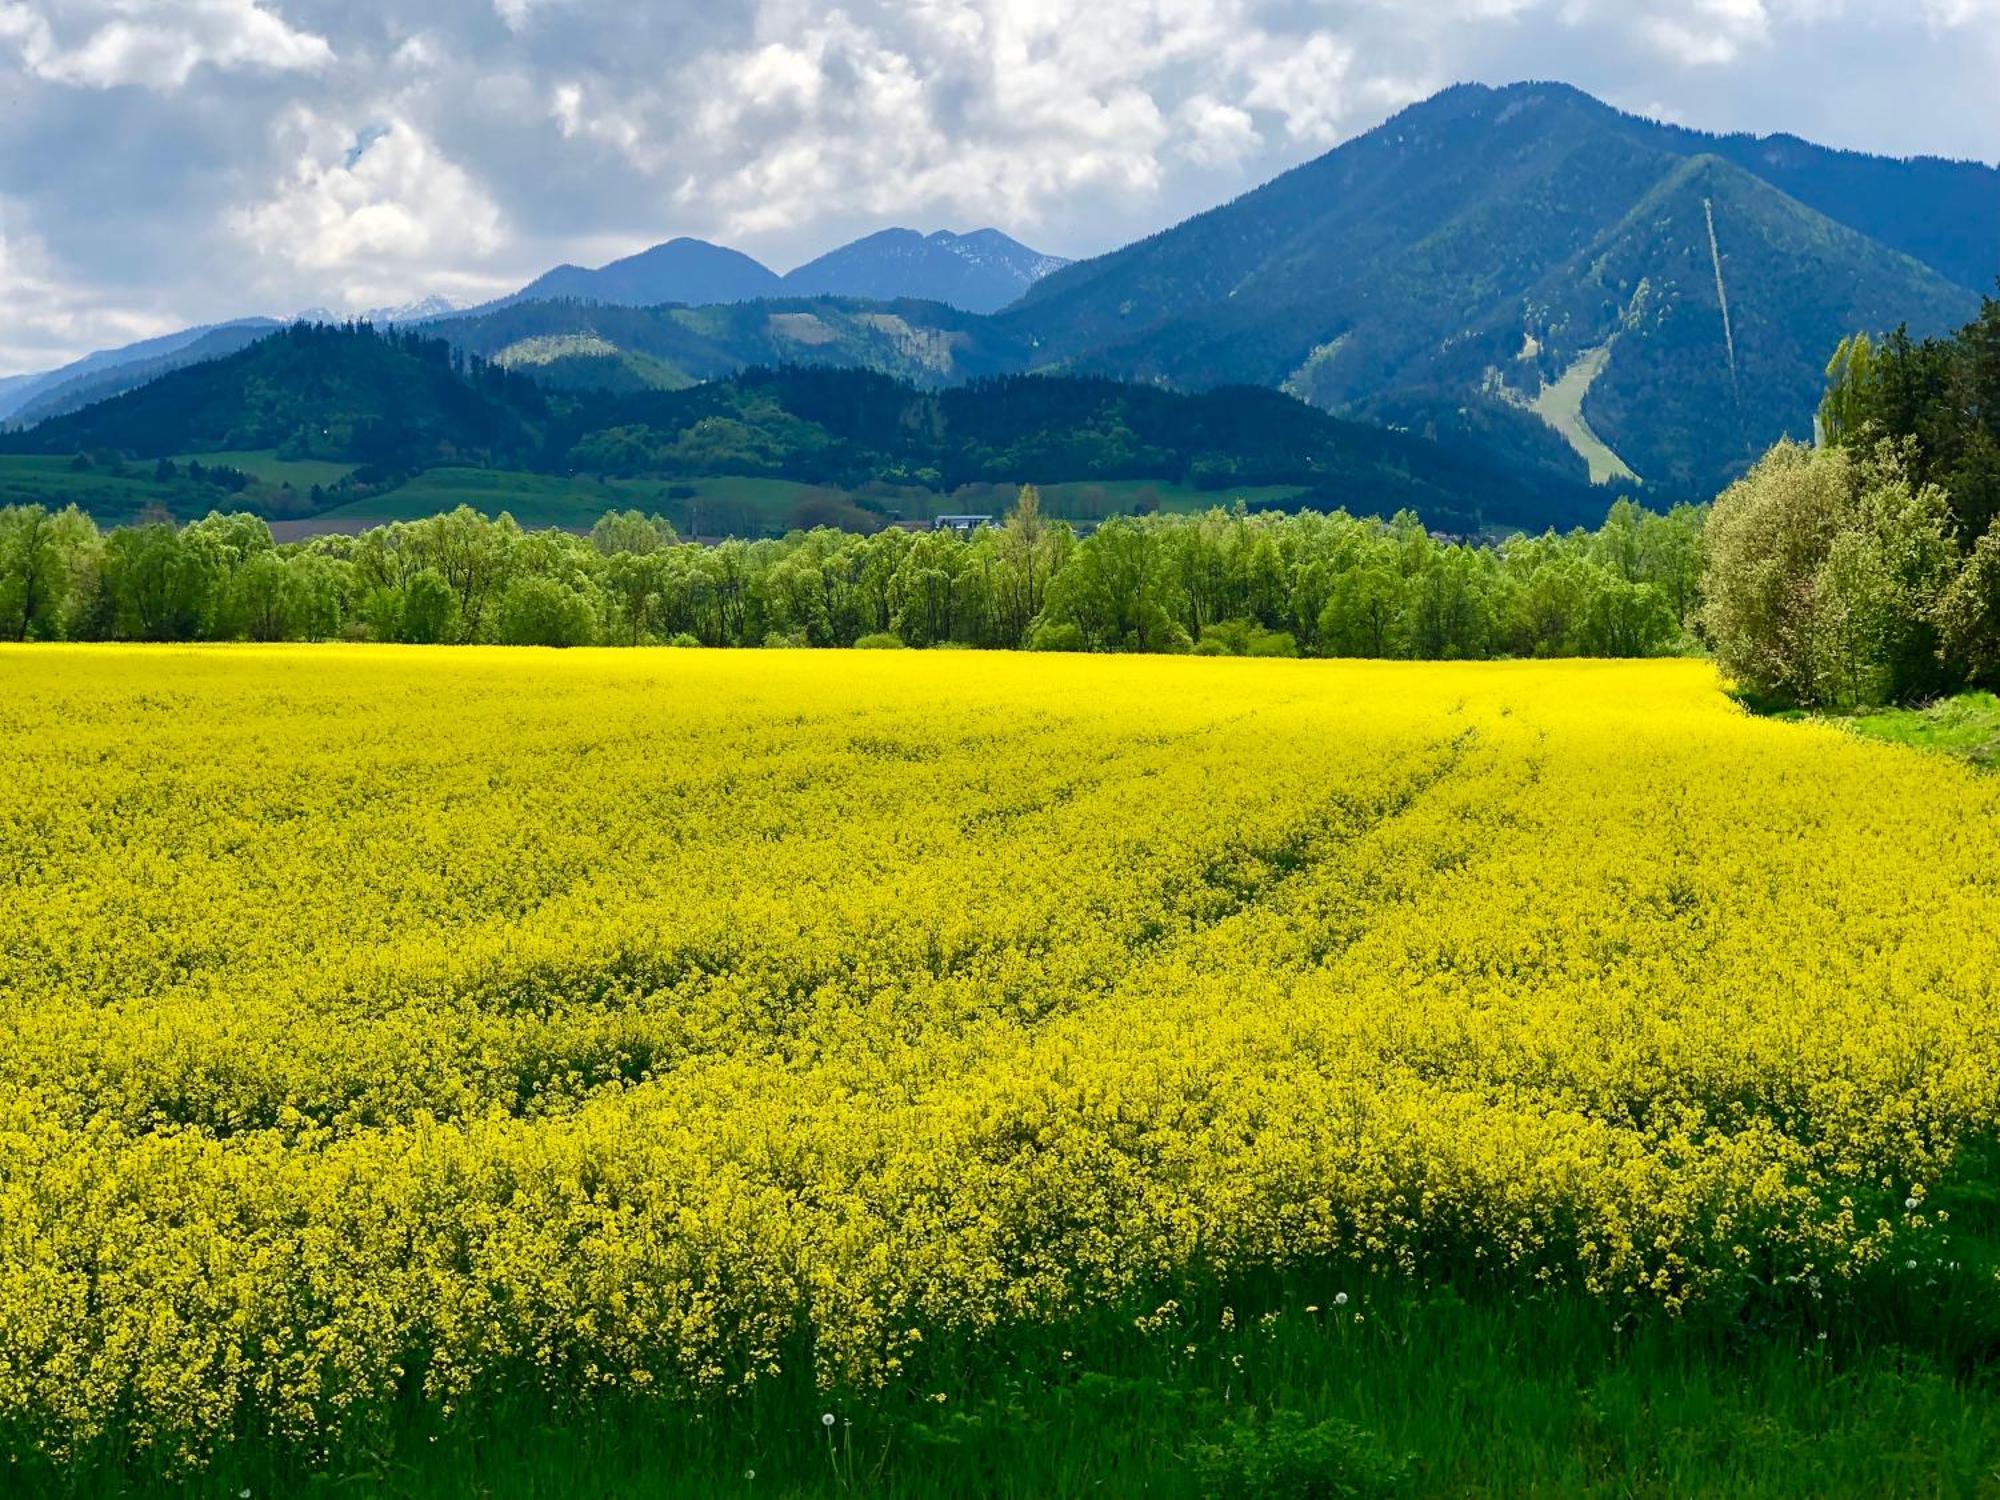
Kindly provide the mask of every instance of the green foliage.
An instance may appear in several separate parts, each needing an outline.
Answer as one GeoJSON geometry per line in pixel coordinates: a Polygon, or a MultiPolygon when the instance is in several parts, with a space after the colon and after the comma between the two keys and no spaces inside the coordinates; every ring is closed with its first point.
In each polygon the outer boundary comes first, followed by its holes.
{"type": "Polygon", "coordinates": [[[1939,656],[1937,616],[1958,562],[1948,536],[1949,510],[1942,490],[1912,482],[1903,451],[1885,443],[1872,453],[1781,445],[1717,501],[1707,526],[1704,627],[1723,667],[1751,692],[1807,705],[1845,706],[1885,702],[1937,689],[1952,667],[1939,656]]]}
{"type": "Polygon", "coordinates": [[[609,512],[599,518],[590,532],[591,545],[600,555],[608,558],[618,556],[649,556],[679,541],[672,526],[658,515],[648,516],[634,510],[609,512]]]}
{"type": "Polygon", "coordinates": [[[1699,512],[1661,517],[1621,504],[1598,533],[1516,537],[1494,548],[1435,539],[1407,512],[1388,523],[1345,515],[1227,512],[1114,519],[1081,539],[1068,524],[1044,517],[1037,488],[1024,485],[1001,523],[970,534],[888,528],[867,536],[823,527],[767,541],[684,546],[664,518],[632,510],[603,515],[587,537],[556,530],[525,532],[506,513],[492,520],[470,509],[279,546],[259,517],[216,513],[178,530],[164,521],[99,535],[86,516],[21,507],[0,512],[0,629],[31,638],[218,639],[642,645],[688,639],[708,645],[984,647],[1273,656],[1648,655],[1685,648],[1688,638],[1670,606],[1686,558],[1698,548],[1699,512]]]}
{"type": "Polygon", "coordinates": [[[21,641],[87,633],[80,615],[101,560],[101,540],[95,524],[73,506],[53,514],[40,506],[0,507],[0,639],[21,641]]]}
{"type": "Polygon", "coordinates": [[[121,638],[158,641],[196,640],[211,633],[230,564],[229,552],[213,534],[177,530],[169,523],[155,523],[114,531],[105,542],[101,577],[106,607],[104,613],[121,638]]]}
{"type": "Polygon", "coordinates": [[[853,644],[856,649],[870,650],[905,649],[906,644],[900,636],[889,632],[875,632],[857,638],[853,644]]]}
{"type": "Polygon", "coordinates": [[[1196,1450],[1196,1467],[1203,1480],[1204,1493],[1216,1500],[1375,1500],[1395,1494],[1409,1475],[1409,1461],[1388,1452],[1377,1435],[1336,1417],[1313,1422],[1295,1411],[1278,1410],[1261,1419],[1254,1414],[1231,1424],[1221,1442],[1207,1444],[1196,1450]]]}
{"type": "Polygon", "coordinates": [[[1939,485],[1951,494],[1957,537],[1969,547],[2000,521],[2000,299],[1984,298],[1977,317],[1952,337],[1914,341],[1902,327],[1878,343],[1858,334],[1843,341],[1827,371],[1827,390],[1821,406],[1820,424],[1829,441],[1863,453],[1888,438],[1907,454],[1915,481],[1939,485]]]}
{"type": "Polygon", "coordinates": [[[1296,640],[1287,632],[1265,629],[1247,619],[1234,619],[1205,626],[1194,648],[1196,654],[1274,658],[1295,657],[1299,654],[1296,640]]]}
{"type": "Polygon", "coordinates": [[[511,578],[497,601],[496,637],[501,644],[523,646],[574,647],[592,644],[596,633],[595,614],[590,597],[552,577],[530,573],[511,578]]]}
{"type": "Polygon", "coordinates": [[[458,600],[447,581],[435,568],[424,567],[403,586],[400,615],[395,634],[395,639],[414,644],[437,644],[453,640],[458,634],[458,600]]]}

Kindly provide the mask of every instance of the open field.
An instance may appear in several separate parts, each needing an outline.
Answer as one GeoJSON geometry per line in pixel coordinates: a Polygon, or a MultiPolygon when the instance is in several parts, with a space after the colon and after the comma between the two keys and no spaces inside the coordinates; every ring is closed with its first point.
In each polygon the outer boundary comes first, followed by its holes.
{"type": "Polygon", "coordinates": [[[0,455],[0,507],[15,505],[40,505],[56,510],[74,503],[104,524],[131,522],[151,505],[162,505],[184,517],[196,513],[196,508],[216,503],[219,491],[182,482],[162,483],[155,479],[152,465],[133,465],[123,474],[74,469],[70,457],[0,455]]]}
{"type": "Polygon", "coordinates": [[[272,451],[227,451],[179,455],[174,462],[184,465],[192,461],[210,467],[220,466],[239,470],[260,481],[275,485],[289,485],[298,491],[310,490],[313,485],[332,486],[354,471],[357,465],[351,462],[305,459],[281,459],[272,451]]]}
{"type": "Polygon", "coordinates": [[[467,505],[493,517],[507,511],[524,526],[587,529],[607,510],[656,505],[664,484],[631,484],[503,470],[447,467],[429,470],[384,493],[331,508],[312,520],[316,522],[373,524],[421,519],[467,505]]]}
{"type": "Polygon", "coordinates": [[[657,1494],[1980,1493],[2000,1465],[1989,1143],[2000,1093],[2000,784],[1945,759],[1739,711],[1701,662],[1436,666],[986,654],[0,647],[0,825],[15,877],[0,911],[0,1439],[29,1493],[165,1493],[196,1463],[221,1493],[657,1494]]]}

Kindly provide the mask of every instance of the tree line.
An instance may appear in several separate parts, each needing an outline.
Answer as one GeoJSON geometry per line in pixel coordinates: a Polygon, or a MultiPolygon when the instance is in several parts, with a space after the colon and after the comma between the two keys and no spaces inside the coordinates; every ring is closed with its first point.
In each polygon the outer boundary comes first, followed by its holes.
{"type": "Polygon", "coordinates": [[[17,640],[326,640],[543,645],[928,646],[1444,659],[1576,655],[1639,656],[1689,649],[1701,610],[1701,511],[1684,505],[1663,516],[1619,500],[1598,530],[1511,537],[1495,546],[1434,536],[1408,511],[1385,521],[1339,513],[1253,513],[1240,506],[1200,514],[1113,518],[1086,535],[1045,515],[1030,485],[1001,523],[970,534],[892,529],[865,536],[822,527],[772,540],[685,545],[659,516],[606,514],[587,536],[523,528],[470,510],[281,546],[257,516],[218,513],[181,527],[164,521],[102,531],[82,512],[21,505],[0,512],[0,636],[17,640]]]}
{"type": "Polygon", "coordinates": [[[1703,629],[1723,667],[1753,693],[1806,706],[1851,707],[1928,698],[1972,684],[2000,686],[2000,300],[1987,298],[1979,317],[1952,337],[1913,341],[1903,329],[1878,342],[1861,335],[1844,341],[1830,363],[1818,445],[1781,444],[1715,503],[1708,525],[1703,629]]]}

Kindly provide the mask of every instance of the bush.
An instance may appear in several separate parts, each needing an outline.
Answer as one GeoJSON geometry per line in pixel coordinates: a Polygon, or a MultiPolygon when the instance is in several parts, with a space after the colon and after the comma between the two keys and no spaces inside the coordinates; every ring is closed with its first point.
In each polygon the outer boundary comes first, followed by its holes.
{"type": "Polygon", "coordinates": [[[667,646],[674,648],[698,648],[702,645],[697,637],[688,632],[682,632],[673,636],[666,642],[667,646]]]}
{"type": "Polygon", "coordinates": [[[1950,512],[1942,490],[1911,485],[1903,453],[1887,444],[1868,455],[1782,443],[1717,501],[1705,531],[1704,625],[1721,667],[1753,693],[1810,706],[1872,704],[1934,690],[1942,682],[1933,612],[1951,574],[1950,512]]]}
{"type": "Polygon", "coordinates": [[[1082,628],[1072,622],[1045,622],[1035,628],[1027,642],[1028,649],[1038,651],[1067,652],[1080,653],[1089,649],[1082,628]]]}
{"type": "Polygon", "coordinates": [[[1252,657],[1279,658],[1296,658],[1299,654],[1296,639],[1288,632],[1258,630],[1249,637],[1245,654],[1252,657]]]}
{"type": "Polygon", "coordinates": [[[1264,629],[1253,621],[1238,619],[1213,623],[1203,629],[1200,641],[1193,648],[1198,654],[1258,657],[1295,657],[1299,654],[1296,639],[1289,633],[1264,629]]]}
{"type": "Polygon", "coordinates": [[[854,644],[856,650],[876,650],[907,649],[906,644],[899,635],[889,632],[879,632],[861,636],[854,644]]]}
{"type": "Polygon", "coordinates": [[[510,581],[499,602],[496,633],[501,644],[568,647],[589,645],[595,636],[595,617],[589,601],[575,590],[550,577],[527,575],[510,581]]]}
{"type": "Polygon", "coordinates": [[[1312,1424],[1295,1412],[1280,1410],[1261,1423],[1253,1418],[1232,1424],[1224,1443],[1198,1447],[1194,1457],[1206,1494],[1216,1500],[1366,1500],[1393,1495],[1408,1477],[1408,1461],[1390,1453],[1376,1434],[1335,1418],[1312,1424]]]}
{"type": "Polygon", "coordinates": [[[419,644],[436,644],[456,639],[459,613],[456,596],[445,579],[436,570],[427,568],[415,575],[404,588],[402,597],[399,636],[402,641],[419,644]]]}

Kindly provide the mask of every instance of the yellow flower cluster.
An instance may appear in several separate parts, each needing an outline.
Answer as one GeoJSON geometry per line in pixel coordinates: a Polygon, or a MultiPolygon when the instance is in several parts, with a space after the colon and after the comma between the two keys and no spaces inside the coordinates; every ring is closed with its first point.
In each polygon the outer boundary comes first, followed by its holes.
{"type": "Polygon", "coordinates": [[[462,649],[0,647],[0,1418],[60,1449],[108,1428],[188,1452],[250,1414],[306,1439],[415,1380],[442,1403],[508,1379],[716,1393],[762,1378],[804,1346],[827,1379],[892,1380],[924,1331],[1039,1319],[1175,1275],[1343,1256],[1383,1267],[1481,1263],[1676,1305],[1726,1276],[1837,1275],[1883,1253],[1967,1130],[1991,1125],[2000,1093],[2000,785],[1911,752],[1741,715],[1699,662],[1448,666],[927,653],[515,652],[462,649]]]}

